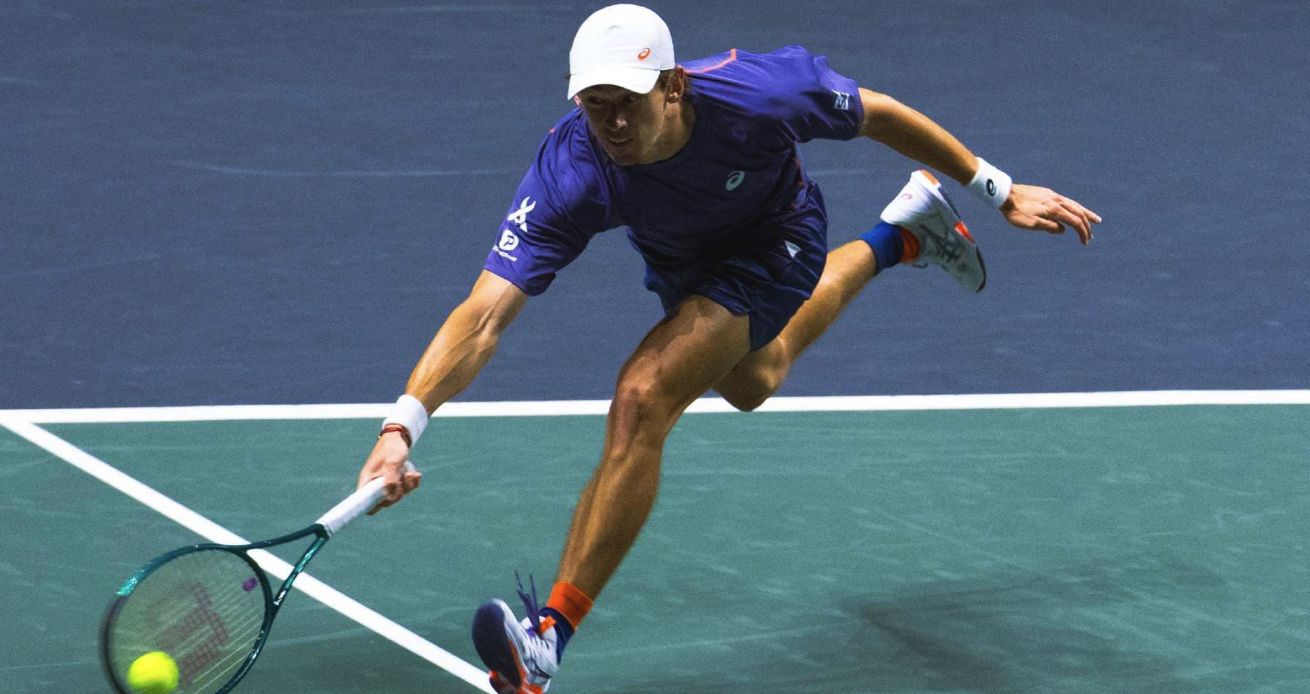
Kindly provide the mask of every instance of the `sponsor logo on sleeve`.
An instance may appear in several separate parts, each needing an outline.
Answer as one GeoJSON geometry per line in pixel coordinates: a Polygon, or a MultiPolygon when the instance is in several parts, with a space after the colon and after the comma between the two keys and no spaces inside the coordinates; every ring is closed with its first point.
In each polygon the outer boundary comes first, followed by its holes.
{"type": "Polygon", "coordinates": [[[527,215],[535,208],[536,204],[529,195],[522,200],[518,209],[510,214],[507,218],[508,221],[518,226],[522,232],[527,232],[527,215]]]}
{"type": "Polygon", "coordinates": [[[494,252],[503,258],[512,262],[517,262],[518,257],[511,253],[519,244],[519,237],[511,230],[506,228],[501,230],[501,235],[497,243],[493,248],[494,252]]]}
{"type": "MultiPolygon", "coordinates": [[[[520,245],[520,238],[512,229],[504,228],[494,249],[499,255],[514,263],[518,258],[510,253],[520,245]]],[[[517,209],[506,217],[507,221],[516,226],[522,232],[526,232],[528,227],[527,222],[527,216],[535,208],[536,204],[530,196],[524,198],[517,209]]]]}
{"type": "Polygon", "coordinates": [[[835,96],[833,108],[839,111],[846,111],[850,110],[851,104],[851,94],[849,93],[833,90],[834,97],[835,96]]]}
{"type": "Polygon", "coordinates": [[[519,239],[517,235],[509,229],[503,229],[502,234],[498,243],[497,248],[503,251],[513,251],[519,244],[519,239]]]}

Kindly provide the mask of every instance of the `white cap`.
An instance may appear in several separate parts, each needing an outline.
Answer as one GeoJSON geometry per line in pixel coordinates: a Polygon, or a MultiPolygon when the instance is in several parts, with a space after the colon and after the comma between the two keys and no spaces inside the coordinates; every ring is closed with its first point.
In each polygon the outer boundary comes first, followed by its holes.
{"type": "Polygon", "coordinates": [[[598,10],[585,20],[577,31],[570,53],[570,74],[567,97],[571,99],[581,91],[594,85],[614,85],[638,93],[647,93],[652,90],[662,70],[672,69],[676,66],[672,39],[666,23],[652,10],[632,4],[616,4],[598,10]]]}

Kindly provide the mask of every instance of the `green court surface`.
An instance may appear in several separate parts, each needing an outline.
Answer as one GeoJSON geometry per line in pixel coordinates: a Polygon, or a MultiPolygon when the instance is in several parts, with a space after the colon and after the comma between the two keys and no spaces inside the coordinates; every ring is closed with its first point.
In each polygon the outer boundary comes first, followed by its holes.
{"type": "MultiPolygon", "coordinates": [[[[687,415],[669,439],[660,502],[642,536],[573,643],[551,692],[1310,692],[1310,406],[1197,407],[687,415]]],[[[310,566],[310,573],[465,660],[477,663],[467,632],[473,609],[490,596],[512,600],[516,568],[547,592],[574,500],[600,452],[603,422],[599,416],[436,418],[414,457],[426,476],[421,490],[398,506],[344,530],[310,566]]],[[[0,512],[4,536],[0,691],[73,693],[107,691],[94,653],[102,610],[124,576],[156,553],[198,540],[196,535],[1,427],[0,477],[8,494],[0,512]]],[[[245,538],[257,539],[298,529],[348,492],[378,423],[344,420],[43,425],[60,437],[245,538]]],[[[292,594],[278,619],[268,648],[238,692],[471,692],[477,690],[303,594],[292,594]]]]}

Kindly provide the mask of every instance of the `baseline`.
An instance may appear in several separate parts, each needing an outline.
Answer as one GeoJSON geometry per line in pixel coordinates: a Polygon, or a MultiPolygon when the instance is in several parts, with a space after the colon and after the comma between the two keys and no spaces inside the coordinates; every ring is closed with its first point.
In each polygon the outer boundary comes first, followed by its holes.
{"type": "MultiPolygon", "coordinates": [[[[766,401],[756,412],[817,412],[1023,409],[1232,405],[1310,405],[1310,390],[1179,390],[1171,391],[1128,391],[1040,393],[776,397],[766,401]]],[[[0,410],[0,424],[8,421],[51,424],[219,421],[247,420],[383,419],[390,410],[391,404],[341,404],[241,405],[64,409],[0,410]]],[[[489,417],[606,415],[610,400],[545,400],[541,401],[451,402],[442,406],[433,417],[489,417]]],[[[694,400],[687,413],[727,413],[737,411],[722,398],[710,397],[694,400]]]]}

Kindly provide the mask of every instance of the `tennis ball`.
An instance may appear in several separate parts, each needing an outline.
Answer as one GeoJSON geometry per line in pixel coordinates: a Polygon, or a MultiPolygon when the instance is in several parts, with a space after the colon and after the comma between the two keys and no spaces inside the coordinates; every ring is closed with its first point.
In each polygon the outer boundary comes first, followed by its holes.
{"type": "Polygon", "coordinates": [[[153,651],[144,654],[131,663],[127,673],[127,684],[137,694],[168,694],[176,689],[179,681],[179,670],[173,658],[163,651],[153,651]]]}

